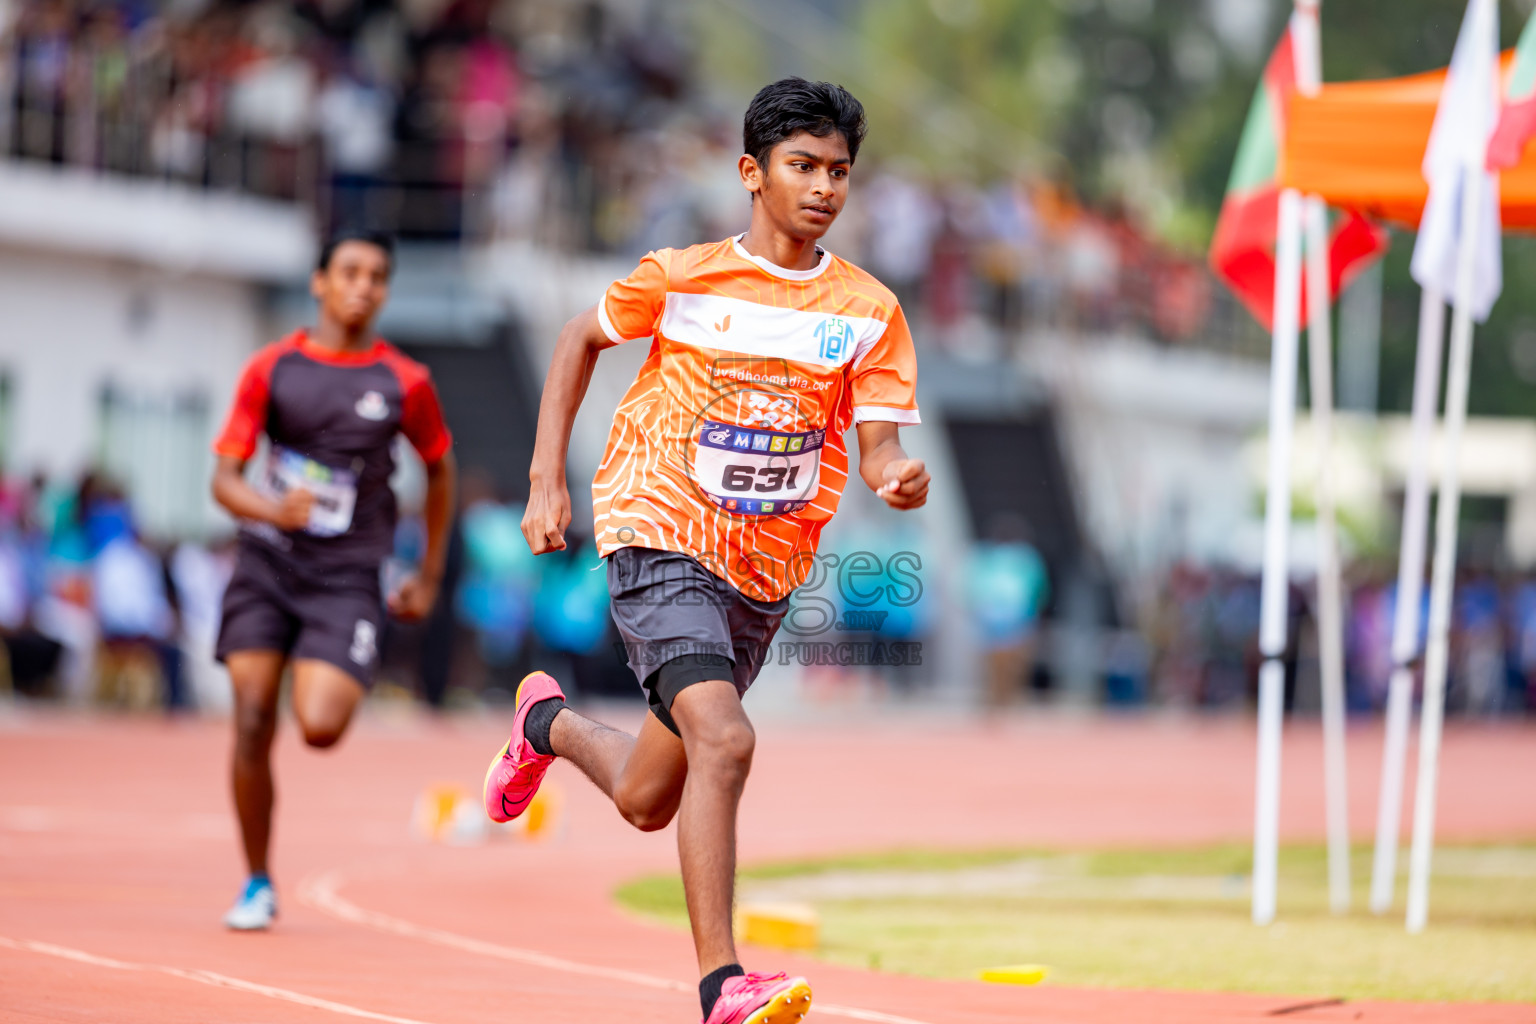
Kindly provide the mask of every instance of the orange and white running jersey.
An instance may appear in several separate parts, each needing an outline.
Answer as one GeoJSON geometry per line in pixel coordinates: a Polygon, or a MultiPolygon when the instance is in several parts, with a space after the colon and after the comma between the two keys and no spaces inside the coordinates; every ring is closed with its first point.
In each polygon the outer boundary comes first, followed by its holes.
{"type": "Polygon", "coordinates": [[[748,253],[735,238],[715,243],[649,253],[629,278],[613,282],[598,305],[599,323],[611,342],[650,340],[650,354],[616,412],[606,451],[593,483],[594,522],[600,554],[633,545],[686,553],[751,598],[780,599],[805,580],[812,566],[821,529],[834,513],[849,477],[845,431],[862,421],[920,422],[915,397],[916,359],[907,322],[893,294],[867,273],[827,252],[812,270],[783,269],[748,253]]]}

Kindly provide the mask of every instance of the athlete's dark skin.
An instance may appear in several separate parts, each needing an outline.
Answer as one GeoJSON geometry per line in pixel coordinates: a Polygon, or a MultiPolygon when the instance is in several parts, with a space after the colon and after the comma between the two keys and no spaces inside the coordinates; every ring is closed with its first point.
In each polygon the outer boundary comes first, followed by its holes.
{"type": "MultiPolygon", "coordinates": [[[[227,661],[235,698],[235,744],[232,768],[233,788],[247,862],[251,873],[267,873],[274,794],[270,760],[282,674],[290,659],[278,650],[247,650],[229,653],[227,661]]],[[[337,246],[327,267],[312,274],[311,291],[318,304],[317,324],[308,336],[313,343],[340,352],[365,351],[373,345],[372,323],[388,297],[390,268],[388,253],[365,241],[346,241],[337,246]]],[[[436,600],[444,568],[456,483],[456,464],[451,451],[427,468],[426,520],[427,544],[421,567],[387,598],[391,615],[408,621],[426,617],[436,600]]],[[[293,659],[292,707],[307,745],[328,748],[341,738],[364,692],[360,682],[337,666],[315,659],[293,659]]],[[[244,478],[245,460],[220,456],[212,484],[213,497],[235,517],[266,522],[289,532],[307,526],[313,498],[307,490],[292,489],[279,501],[260,493],[244,478]]]]}
{"type": "MultiPolygon", "coordinates": [[[[637,738],[561,709],[549,732],[554,753],[575,763],[637,828],[647,831],[663,828],[677,815],[680,863],[701,976],[738,961],[731,925],[738,806],[751,765],[756,736],[732,681],[722,679],[687,686],[670,707],[682,738],[672,733],[653,715],[647,715],[637,738]]],[[[847,197],[852,161],[841,132],[824,138],[801,132],[774,146],[763,165],[747,153],[738,160],[742,184],[752,195],[752,217],[741,244],[748,252],[787,269],[811,269],[817,264],[816,243],[833,224],[847,197]]],[[[535,555],[563,549],[572,509],[565,473],[570,432],[600,351],[612,344],[599,326],[596,306],[574,317],[561,332],[544,387],[530,477],[531,493],[521,528],[535,555]]],[[[857,427],[860,476],[891,508],[916,509],[926,502],[930,477],[921,461],[907,457],[894,422],[861,422],[857,427]]]]}

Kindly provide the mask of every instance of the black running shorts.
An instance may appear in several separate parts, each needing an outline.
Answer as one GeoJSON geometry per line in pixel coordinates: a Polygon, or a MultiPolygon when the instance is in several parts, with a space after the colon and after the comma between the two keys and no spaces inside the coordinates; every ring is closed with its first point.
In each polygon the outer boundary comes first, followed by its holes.
{"type": "Polygon", "coordinates": [[[696,560],[682,553],[626,546],[608,555],[607,573],[612,613],[624,646],[625,656],[646,694],[652,712],[670,731],[679,732],[669,710],[679,691],[694,683],[719,679],[733,680],[739,694],[744,695],[770,655],[770,643],[788,609],[789,598],[763,602],[743,595],[732,584],[708,571],[696,560]]]}
{"type": "Polygon", "coordinates": [[[250,650],[276,650],[294,659],[314,659],[329,663],[348,673],[365,687],[371,687],[378,660],[378,643],[385,615],[377,569],[335,573],[316,578],[296,570],[277,557],[266,553],[260,543],[242,539],[234,573],[225,594],[216,655],[222,663],[232,653],[250,650]]]}

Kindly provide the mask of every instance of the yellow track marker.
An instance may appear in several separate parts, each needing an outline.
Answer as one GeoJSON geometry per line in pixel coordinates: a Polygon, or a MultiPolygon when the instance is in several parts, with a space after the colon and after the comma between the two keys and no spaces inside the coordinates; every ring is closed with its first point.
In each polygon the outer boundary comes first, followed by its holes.
{"type": "Polygon", "coordinates": [[[558,837],[563,819],[563,794],[558,787],[546,782],[520,818],[502,825],[495,825],[487,818],[479,795],[456,783],[439,783],[428,786],[419,795],[413,809],[412,826],[416,835],[423,840],[461,846],[477,845],[495,837],[509,837],[532,842],[544,842],[558,837]]]}
{"type": "Polygon", "coordinates": [[[802,904],[765,904],[743,904],[736,913],[736,932],[740,942],[782,949],[801,950],[815,949],[819,943],[819,917],[814,907],[802,904]]]}
{"type": "Polygon", "coordinates": [[[523,838],[537,841],[546,840],[553,836],[558,825],[563,804],[563,792],[550,781],[546,781],[538,792],[533,798],[521,819],[523,838]]]}
{"type": "Polygon", "coordinates": [[[1045,965],[1033,964],[1023,964],[1010,966],[992,968],[980,971],[978,975],[980,980],[993,983],[1019,985],[1034,985],[1043,981],[1049,971],[1045,965]]]}
{"type": "Polygon", "coordinates": [[[412,816],[414,830],[420,838],[436,842],[446,841],[453,832],[453,827],[462,807],[472,798],[470,792],[456,783],[438,783],[425,788],[417,799],[412,816]]]}

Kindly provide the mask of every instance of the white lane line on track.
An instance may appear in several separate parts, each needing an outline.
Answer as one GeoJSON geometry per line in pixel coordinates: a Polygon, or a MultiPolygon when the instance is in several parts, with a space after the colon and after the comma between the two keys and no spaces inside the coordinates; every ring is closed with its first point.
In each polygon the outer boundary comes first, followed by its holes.
{"type": "Polygon", "coordinates": [[[58,945],[30,940],[19,940],[0,936],[0,946],[56,957],[92,966],[124,971],[161,973],[206,985],[249,993],[351,1017],[384,1022],[388,1024],[428,1024],[419,1020],[379,1013],[285,989],[249,981],[206,970],[182,968],[167,965],[121,961],[58,945]]]}
{"type": "MultiPolygon", "coordinates": [[[[306,878],[300,886],[299,897],[302,902],[342,920],[388,933],[416,939],[459,950],[562,972],[623,982],[652,989],[694,994],[696,985],[623,969],[582,963],[526,949],[493,943],[422,925],[359,907],[342,897],[338,892],[346,880],[346,873],[339,869],[306,878]]],[[[918,1020],[860,1008],[816,1002],[812,1013],[882,1024],[927,1024],[918,1020]]]]}

